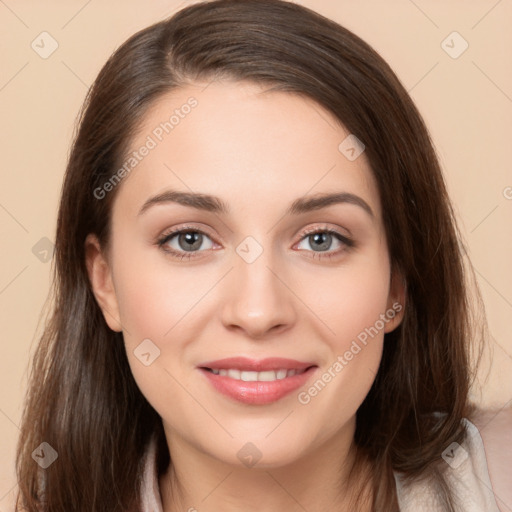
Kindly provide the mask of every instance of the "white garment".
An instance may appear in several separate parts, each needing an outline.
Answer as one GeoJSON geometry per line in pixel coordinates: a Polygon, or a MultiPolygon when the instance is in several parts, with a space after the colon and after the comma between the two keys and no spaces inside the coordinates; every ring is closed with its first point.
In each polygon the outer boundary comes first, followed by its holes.
{"type": "MultiPolygon", "coordinates": [[[[447,472],[446,477],[449,485],[460,501],[460,512],[500,512],[496,502],[489,477],[484,446],[478,430],[472,423],[464,419],[468,434],[462,445],[449,446],[443,453],[443,457],[451,467],[447,472]]],[[[444,512],[434,489],[425,483],[413,483],[408,486],[404,486],[399,475],[395,473],[395,478],[399,504],[401,512],[444,512]]],[[[142,484],[142,512],[163,512],[156,463],[156,440],[154,436],[144,457],[144,468],[142,484]]]]}
{"type": "MultiPolygon", "coordinates": [[[[443,453],[443,458],[450,467],[445,475],[448,484],[458,502],[460,512],[500,512],[496,502],[494,493],[491,485],[483,442],[477,427],[466,419],[462,422],[466,425],[467,435],[461,446],[453,442],[443,453]]],[[[434,488],[424,483],[414,483],[410,486],[404,487],[400,476],[395,472],[398,499],[401,512],[444,512],[445,510],[439,500],[438,495],[434,488]]]]}

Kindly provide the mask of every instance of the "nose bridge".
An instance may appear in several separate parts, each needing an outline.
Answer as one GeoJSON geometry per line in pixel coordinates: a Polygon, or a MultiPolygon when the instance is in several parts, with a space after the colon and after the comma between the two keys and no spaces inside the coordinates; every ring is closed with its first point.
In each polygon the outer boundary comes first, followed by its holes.
{"type": "Polygon", "coordinates": [[[276,269],[283,267],[277,263],[277,257],[270,246],[265,246],[251,236],[247,236],[237,247],[234,256],[234,267],[231,273],[230,289],[226,295],[226,300],[223,305],[222,320],[226,327],[237,326],[247,332],[252,337],[262,337],[266,332],[279,328],[283,329],[295,320],[295,310],[292,300],[293,296],[282,281],[286,282],[285,276],[278,278],[279,273],[276,269]]]}

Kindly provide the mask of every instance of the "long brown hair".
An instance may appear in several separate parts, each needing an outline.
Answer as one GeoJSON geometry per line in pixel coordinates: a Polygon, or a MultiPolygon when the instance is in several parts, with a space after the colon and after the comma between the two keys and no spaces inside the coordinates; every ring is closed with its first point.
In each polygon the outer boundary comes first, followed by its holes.
{"type": "Polygon", "coordinates": [[[52,287],[53,304],[33,362],[17,451],[18,495],[17,510],[63,512],[140,510],[140,463],[152,433],[159,437],[159,470],[171,463],[160,417],[140,392],[130,370],[121,333],[110,331],[91,290],[85,263],[84,242],[88,233],[95,233],[106,251],[110,239],[111,211],[117,188],[100,200],[92,192],[109,181],[122,164],[125,153],[146,112],[163,94],[188,82],[218,78],[261,83],[273,89],[306,95],[326,108],[365,145],[365,153],[378,184],[391,262],[406,281],[405,315],[399,328],[385,336],[383,357],[375,382],[357,413],[355,442],[361,458],[371,463],[369,478],[374,511],[389,512],[398,509],[392,471],[400,472],[409,480],[428,475],[438,482],[448,510],[455,510],[454,502],[444,483],[439,463],[443,450],[454,440],[461,442],[465,434],[460,420],[471,415],[468,392],[472,377],[469,344],[472,325],[460,236],[433,145],[422,118],[400,81],[376,51],[347,29],[305,7],[279,0],[219,0],[194,4],[130,37],[108,60],[90,90],[80,114],[64,180],[58,217],[52,287]],[[35,463],[31,453],[44,441],[58,453],[57,461],[44,470],[35,463]]]}

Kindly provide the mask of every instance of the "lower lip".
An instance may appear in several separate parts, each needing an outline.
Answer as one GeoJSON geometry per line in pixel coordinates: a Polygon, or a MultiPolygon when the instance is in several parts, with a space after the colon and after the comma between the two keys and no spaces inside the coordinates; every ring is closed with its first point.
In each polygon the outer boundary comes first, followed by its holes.
{"type": "Polygon", "coordinates": [[[210,371],[200,368],[201,371],[217,391],[239,402],[252,405],[260,405],[269,404],[277,401],[304,385],[317,367],[311,367],[300,374],[273,381],[245,381],[229,378],[231,377],[217,375],[210,371]]]}

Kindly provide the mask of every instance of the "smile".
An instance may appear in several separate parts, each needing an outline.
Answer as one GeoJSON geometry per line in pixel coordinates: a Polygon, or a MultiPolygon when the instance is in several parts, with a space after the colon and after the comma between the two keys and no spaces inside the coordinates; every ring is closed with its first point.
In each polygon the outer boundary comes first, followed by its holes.
{"type": "Polygon", "coordinates": [[[305,384],[319,367],[315,363],[282,358],[269,358],[261,360],[254,360],[243,357],[237,357],[202,363],[198,368],[215,391],[228,398],[237,402],[249,405],[264,405],[277,402],[305,384]]]}

